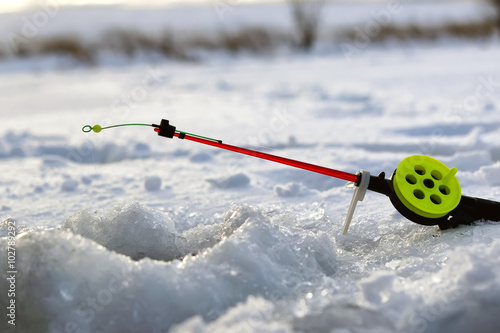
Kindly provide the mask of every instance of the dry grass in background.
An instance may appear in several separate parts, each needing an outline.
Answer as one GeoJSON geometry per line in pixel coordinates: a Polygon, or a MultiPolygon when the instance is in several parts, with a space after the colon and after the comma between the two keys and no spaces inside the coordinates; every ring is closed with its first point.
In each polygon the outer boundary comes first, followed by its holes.
{"type": "MultiPolygon", "coordinates": [[[[485,21],[471,22],[449,23],[439,26],[405,25],[392,25],[381,27],[380,32],[369,39],[373,42],[397,41],[401,42],[424,41],[433,41],[445,38],[470,39],[481,39],[488,38],[494,35],[498,29],[494,20],[487,20],[485,21]]],[[[358,32],[352,29],[335,33],[335,38],[344,41],[353,42],[357,38],[358,32]]]]}
{"type": "MultiPolygon", "coordinates": [[[[297,46],[296,36],[292,33],[273,28],[261,27],[248,27],[233,31],[221,31],[217,34],[211,36],[201,33],[195,33],[180,35],[169,31],[165,31],[157,35],[149,35],[141,32],[130,30],[114,30],[103,33],[98,41],[91,43],[82,41],[76,36],[59,36],[48,38],[33,39],[26,43],[19,45],[17,52],[9,54],[6,50],[0,49],[0,58],[17,57],[30,57],[42,55],[62,55],[82,63],[92,65],[97,63],[100,56],[106,54],[124,56],[130,58],[153,55],[181,61],[191,61],[198,60],[201,54],[220,52],[232,54],[244,53],[261,54],[269,54],[279,48],[293,50],[297,46]]],[[[446,38],[473,39],[484,39],[496,35],[500,27],[499,20],[495,18],[482,21],[461,23],[450,23],[438,26],[406,25],[391,25],[382,27],[379,33],[369,39],[374,43],[382,43],[388,41],[410,42],[415,40],[426,41],[436,41],[446,38]]],[[[334,46],[344,42],[354,42],[358,30],[346,28],[340,31],[335,31],[333,41],[319,40],[320,43],[334,46]]]]}
{"type": "Polygon", "coordinates": [[[500,0],[487,0],[493,8],[495,14],[497,27],[500,29],[500,0]]]}

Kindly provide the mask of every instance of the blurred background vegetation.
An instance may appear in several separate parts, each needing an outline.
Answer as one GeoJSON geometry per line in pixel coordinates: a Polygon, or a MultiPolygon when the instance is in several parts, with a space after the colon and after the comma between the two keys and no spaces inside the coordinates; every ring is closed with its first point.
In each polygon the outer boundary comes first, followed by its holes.
{"type": "MultiPolygon", "coordinates": [[[[99,34],[98,38],[90,41],[76,34],[64,33],[47,36],[36,36],[32,38],[23,38],[21,31],[10,32],[19,38],[10,38],[10,43],[0,44],[0,58],[24,58],[48,55],[58,55],[70,58],[80,63],[91,65],[97,64],[99,56],[103,54],[119,55],[126,58],[148,55],[184,61],[201,61],[204,55],[215,53],[238,54],[242,53],[259,54],[272,54],[278,50],[285,50],[289,52],[309,52],[319,45],[337,51],[344,42],[354,44],[367,36],[362,36],[363,32],[353,27],[342,27],[328,30],[323,24],[323,11],[326,5],[336,7],[336,2],[321,0],[286,0],[290,24],[289,29],[272,25],[240,25],[229,30],[222,26],[214,33],[208,33],[202,29],[198,31],[181,32],[167,29],[153,33],[148,33],[134,27],[134,22],[130,23],[128,28],[111,28],[99,34]]],[[[476,40],[490,41],[497,39],[500,28],[500,0],[479,0],[477,5],[485,8],[484,17],[458,21],[438,23],[398,23],[380,24],[375,34],[369,36],[370,43],[377,45],[391,44],[396,45],[420,41],[428,43],[436,43],[445,39],[476,40]]],[[[210,4],[214,6],[233,6],[235,1],[216,0],[210,4]]],[[[426,2],[425,6],[432,6],[433,2],[426,2]]],[[[358,6],[364,6],[361,1],[358,6]]],[[[91,21],[88,28],[92,27],[91,21]]]]}

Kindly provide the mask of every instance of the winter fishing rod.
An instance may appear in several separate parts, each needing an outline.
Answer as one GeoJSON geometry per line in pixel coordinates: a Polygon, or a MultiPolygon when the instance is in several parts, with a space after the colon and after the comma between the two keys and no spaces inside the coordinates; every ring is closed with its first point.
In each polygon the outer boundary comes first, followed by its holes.
{"type": "Polygon", "coordinates": [[[160,125],[154,124],[125,124],[103,127],[86,125],[81,129],[87,133],[91,131],[98,133],[105,129],[126,126],[152,126],[159,136],[183,139],[264,159],[345,180],[354,188],[354,192],[343,228],[343,235],[347,232],[358,201],[363,201],[366,191],[370,190],[388,196],[390,200],[398,212],[408,219],[419,224],[428,226],[437,225],[443,230],[463,225],[468,225],[480,220],[500,221],[500,202],[461,195],[461,186],[456,176],[457,168],[449,168],[441,162],[431,157],[420,155],[413,155],[406,158],[401,161],[389,179],[385,179],[385,171],[374,177],[367,170],[361,170],[354,174],[299,161],[231,145],[226,144],[219,140],[178,130],[166,120],[162,118],[160,125]]]}

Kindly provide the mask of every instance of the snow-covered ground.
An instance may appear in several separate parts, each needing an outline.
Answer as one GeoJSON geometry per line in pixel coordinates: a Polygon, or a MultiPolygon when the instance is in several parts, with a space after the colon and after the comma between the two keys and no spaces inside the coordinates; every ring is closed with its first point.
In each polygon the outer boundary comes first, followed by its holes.
{"type": "Polygon", "coordinates": [[[391,173],[402,159],[413,154],[430,155],[457,169],[464,195],[500,200],[500,77],[498,44],[456,44],[427,46],[420,45],[389,49],[366,47],[348,61],[342,53],[249,58],[214,57],[201,63],[137,62],[130,65],[49,69],[57,59],[7,60],[0,64],[0,222],[0,248],[8,246],[9,217],[14,218],[18,235],[15,241],[15,298],[7,295],[11,287],[7,251],[0,256],[1,332],[472,332],[498,332],[500,323],[500,223],[485,222],[445,231],[412,223],[397,213],[386,197],[370,192],[357,208],[348,236],[340,235],[352,192],[343,181],[186,141],[161,138],[149,127],[126,127],[85,134],[80,130],[85,124],[157,123],[164,117],[181,130],[220,139],[225,142],[354,173],[360,169],[391,173]],[[16,327],[7,323],[10,300],[16,299],[16,327]]]}

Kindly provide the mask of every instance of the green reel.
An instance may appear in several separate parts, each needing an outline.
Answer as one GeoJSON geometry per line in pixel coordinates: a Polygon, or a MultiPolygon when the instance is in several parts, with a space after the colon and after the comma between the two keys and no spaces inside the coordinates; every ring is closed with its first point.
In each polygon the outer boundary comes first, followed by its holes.
{"type": "Polygon", "coordinates": [[[457,168],[449,168],[441,162],[431,157],[420,155],[414,155],[406,158],[400,162],[393,177],[393,183],[394,191],[400,201],[406,208],[422,217],[434,219],[443,217],[453,210],[459,205],[461,198],[461,188],[458,180],[456,177],[457,168]]]}

